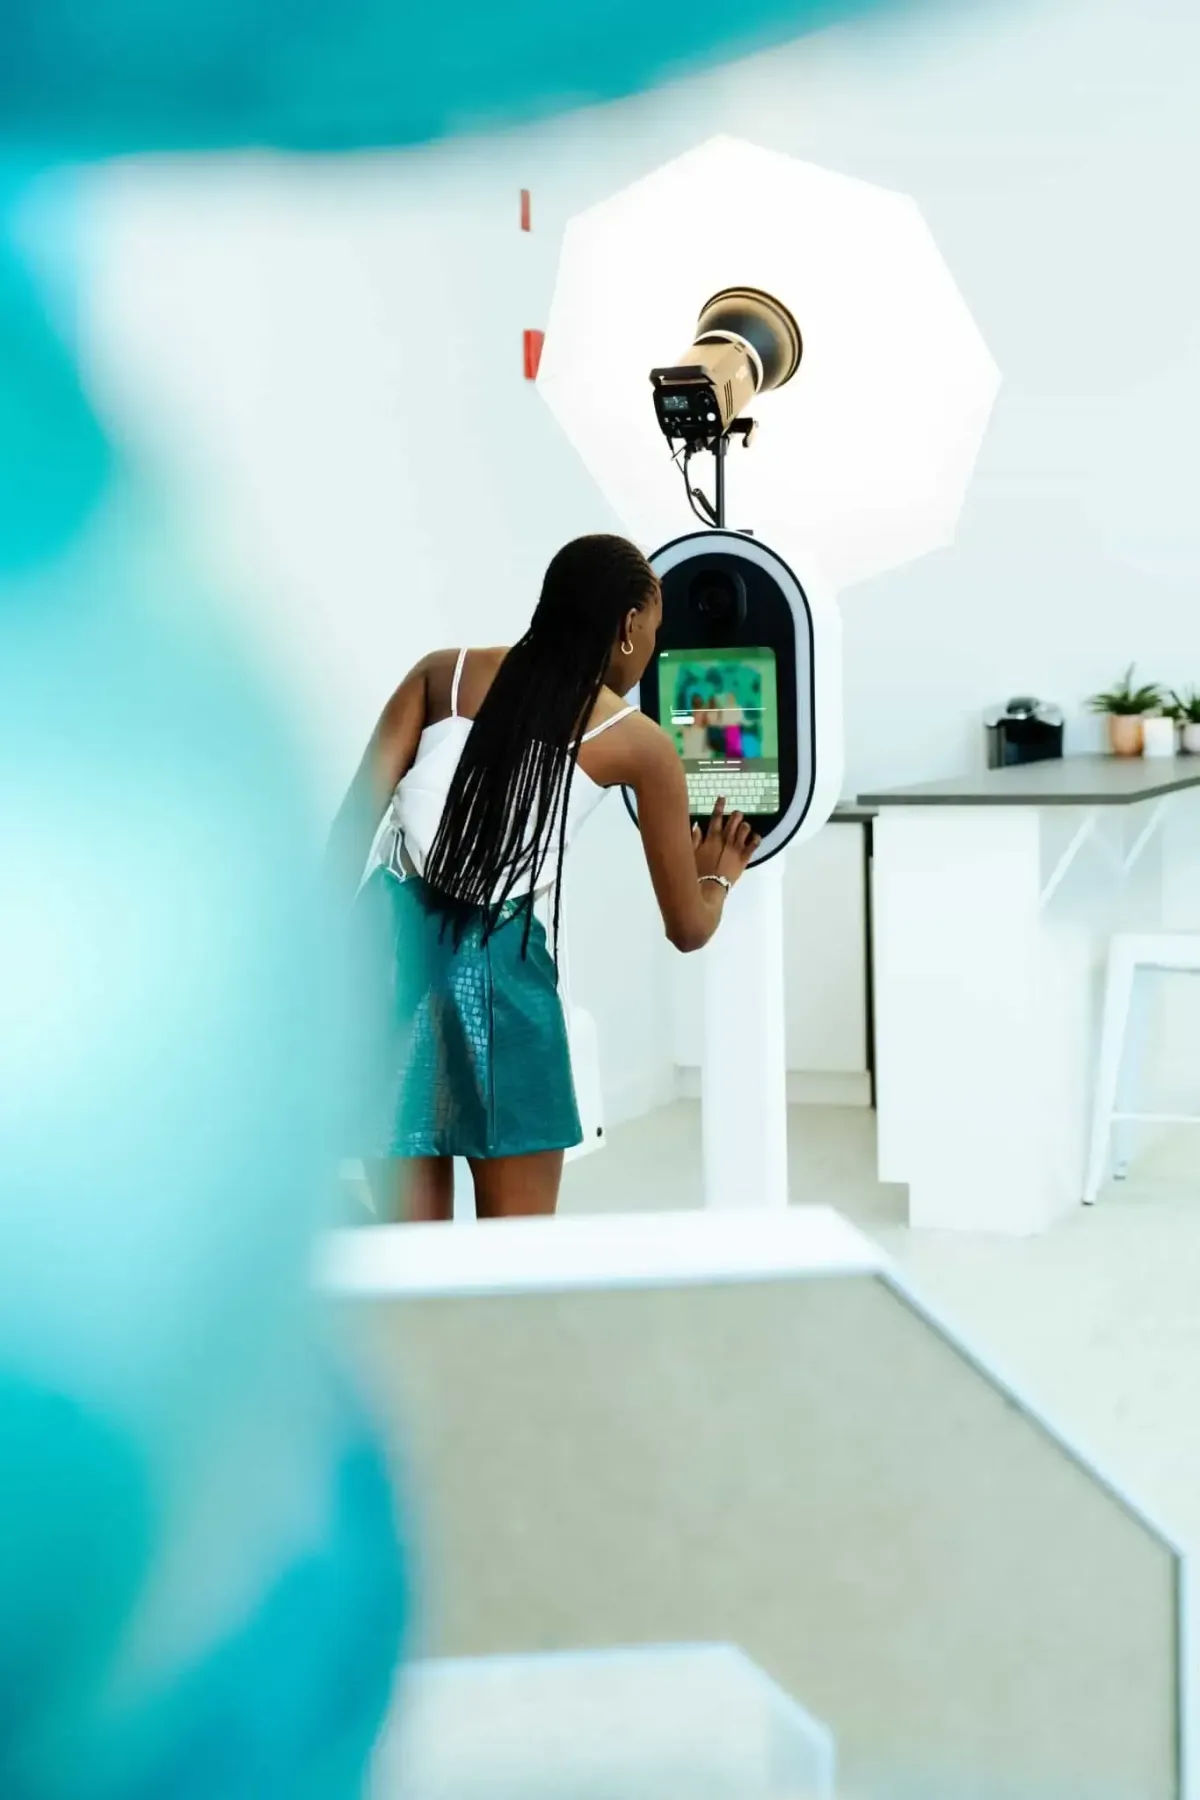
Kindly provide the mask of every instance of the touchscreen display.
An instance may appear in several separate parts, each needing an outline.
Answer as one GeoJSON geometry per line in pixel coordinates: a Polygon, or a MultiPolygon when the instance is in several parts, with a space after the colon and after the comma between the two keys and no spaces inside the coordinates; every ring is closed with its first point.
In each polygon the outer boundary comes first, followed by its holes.
{"type": "Polygon", "coordinates": [[[777,679],[775,653],[766,647],[716,650],[662,651],[658,667],[660,722],[671,735],[685,766],[691,815],[704,819],[722,796],[728,808],[756,817],[779,812],[780,792],[777,679]]]}

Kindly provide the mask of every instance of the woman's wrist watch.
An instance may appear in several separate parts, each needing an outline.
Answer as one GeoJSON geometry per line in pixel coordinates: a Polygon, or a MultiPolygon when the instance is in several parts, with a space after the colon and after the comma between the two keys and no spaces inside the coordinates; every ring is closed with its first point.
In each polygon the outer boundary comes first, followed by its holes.
{"type": "Polygon", "coordinates": [[[702,885],[709,882],[721,887],[727,895],[732,892],[733,884],[729,878],[717,873],[699,875],[698,882],[702,885]]]}

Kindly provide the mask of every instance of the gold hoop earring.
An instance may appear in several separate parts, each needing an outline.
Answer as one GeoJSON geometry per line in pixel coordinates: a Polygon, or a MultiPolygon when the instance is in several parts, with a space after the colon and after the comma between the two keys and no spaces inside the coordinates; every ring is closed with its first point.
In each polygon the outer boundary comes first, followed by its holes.
{"type": "Polygon", "coordinates": [[[622,641],[620,647],[622,654],[629,656],[633,654],[634,647],[632,643],[628,641],[622,641]]]}

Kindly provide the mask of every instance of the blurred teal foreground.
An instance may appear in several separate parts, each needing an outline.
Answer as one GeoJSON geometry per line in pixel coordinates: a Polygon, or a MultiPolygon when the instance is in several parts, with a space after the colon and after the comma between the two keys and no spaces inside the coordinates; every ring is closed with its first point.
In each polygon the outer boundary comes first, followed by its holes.
{"type": "Polygon", "coordinates": [[[217,149],[257,144],[326,150],[410,144],[464,129],[486,129],[541,114],[634,93],[709,59],[747,52],[886,5],[888,0],[576,0],[461,0],[440,7],[403,0],[199,0],[185,6],[157,0],[6,0],[0,12],[0,128],[24,145],[90,155],[155,148],[217,149]]]}
{"type": "Polygon", "coordinates": [[[53,287],[23,248],[24,200],[51,167],[84,156],[255,145],[330,151],[419,140],[633,91],[704,57],[781,38],[859,7],[766,0],[647,5],[641,0],[519,0],[432,7],[368,0],[6,0],[0,11],[0,1470],[0,1795],[16,1800],[320,1800],[360,1792],[404,1635],[406,1590],[388,1481],[370,1430],[338,1377],[307,1295],[307,1258],[330,1168],[339,1061],[328,991],[329,944],[314,889],[318,823],[304,812],[300,757],[197,584],[145,471],[125,467],[80,389],[71,352],[72,206],[61,189],[53,287]]]}

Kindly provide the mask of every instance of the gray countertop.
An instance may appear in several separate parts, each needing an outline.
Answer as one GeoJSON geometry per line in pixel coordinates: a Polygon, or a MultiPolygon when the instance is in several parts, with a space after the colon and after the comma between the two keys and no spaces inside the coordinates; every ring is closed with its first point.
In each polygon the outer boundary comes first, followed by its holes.
{"type": "Polygon", "coordinates": [[[982,772],[965,777],[860,794],[858,806],[872,810],[895,806],[952,807],[1006,806],[1087,807],[1129,805],[1200,787],[1200,757],[1179,757],[1172,759],[1121,759],[1104,755],[1085,755],[982,772]]]}

